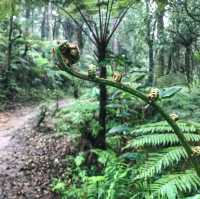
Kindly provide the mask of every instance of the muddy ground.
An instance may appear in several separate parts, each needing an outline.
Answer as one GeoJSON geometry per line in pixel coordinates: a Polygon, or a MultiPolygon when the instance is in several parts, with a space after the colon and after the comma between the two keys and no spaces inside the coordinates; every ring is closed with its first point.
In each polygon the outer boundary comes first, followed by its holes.
{"type": "MultiPolygon", "coordinates": [[[[63,160],[68,154],[72,154],[74,151],[67,137],[59,137],[54,133],[53,124],[44,131],[45,125],[41,128],[36,128],[38,117],[40,111],[38,107],[32,106],[30,107],[19,107],[11,111],[0,113],[0,199],[55,199],[60,197],[51,192],[50,184],[51,184],[53,178],[62,176],[67,165],[67,162],[63,160]]],[[[61,101],[59,106],[69,106],[72,101],[67,101],[65,102],[61,101]]]]}

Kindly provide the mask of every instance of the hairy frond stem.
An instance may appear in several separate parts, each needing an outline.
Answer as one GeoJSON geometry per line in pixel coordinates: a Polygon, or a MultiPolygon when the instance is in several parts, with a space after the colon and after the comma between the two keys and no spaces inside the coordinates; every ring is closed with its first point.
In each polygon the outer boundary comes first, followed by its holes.
{"type": "MultiPolygon", "coordinates": [[[[132,88],[123,84],[106,79],[97,77],[90,77],[86,74],[81,73],[74,70],[73,69],[73,68],[66,65],[64,61],[60,50],[59,47],[56,50],[56,52],[59,63],[60,68],[73,76],[74,76],[80,79],[92,82],[103,85],[114,87],[131,94],[132,95],[139,98],[140,99],[147,103],[149,103],[149,98],[144,94],[139,91],[132,88]]],[[[178,138],[181,144],[184,148],[198,176],[200,177],[200,171],[199,164],[196,159],[192,157],[193,152],[191,147],[188,143],[184,135],[183,135],[176,122],[154,101],[150,104],[156,109],[168,123],[172,128],[174,132],[178,138]]]]}

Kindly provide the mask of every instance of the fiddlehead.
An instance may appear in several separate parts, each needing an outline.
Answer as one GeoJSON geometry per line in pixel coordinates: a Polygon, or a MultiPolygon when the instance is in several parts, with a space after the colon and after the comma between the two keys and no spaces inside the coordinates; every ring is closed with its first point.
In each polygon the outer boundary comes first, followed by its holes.
{"type": "MultiPolygon", "coordinates": [[[[199,164],[195,158],[193,156],[193,151],[191,147],[187,141],[186,140],[183,134],[177,124],[174,118],[166,113],[156,102],[156,100],[159,96],[158,92],[154,90],[147,95],[144,94],[137,90],[123,84],[119,82],[113,81],[107,79],[101,78],[94,76],[91,77],[90,75],[81,73],[73,69],[70,64],[66,64],[64,58],[63,53],[60,47],[59,47],[57,48],[56,49],[56,54],[58,61],[58,65],[60,69],[65,71],[70,74],[80,79],[93,82],[100,84],[104,84],[104,85],[113,87],[117,88],[134,96],[140,99],[154,107],[156,111],[160,113],[162,116],[168,123],[171,126],[179,140],[182,145],[187,153],[188,156],[191,162],[191,163],[196,171],[198,176],[200,177],[200,171],[199,164]],[[150,99],[150,94],[153,94],[150,99]],[[153,99],[152,101],[152,97],[153,95],[153,99]]],[[[78,62],[78,60],[75,61],[78,62]]]]}

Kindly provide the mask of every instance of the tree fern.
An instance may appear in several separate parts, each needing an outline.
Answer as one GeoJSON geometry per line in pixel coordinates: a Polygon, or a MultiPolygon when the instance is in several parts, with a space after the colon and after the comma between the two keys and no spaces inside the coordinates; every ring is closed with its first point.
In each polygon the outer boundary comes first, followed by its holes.
{"type": "MultiPolygon", "coordinates": [[[[156,146],[171,146],[175,145],[180,144],[180,142],[176,135],[172,133],[167,133],[165,134],[156,134],[150,135],[140,136],[130,141],[128,145],[124,148],[135,148],[149,146],[155,147],[156,146]]],[[[192,133],[190,134],[185,133],[184,135],[187,141],[192,143],[199,142],[200,140],[200,135],[192,133]]]]}
{"type": "Polygon", "coordinates": [[[185,199],[200,199],[200,194],[195,194],[197,195],[194,195],[190,197],[186,197],[185,199]]]}
{"type": "MultiPolygon", "coordinates": [[[[139,197],[140,199],[142,194],[146,198],[153,198],[170,199],[184,197],[184,194],[196,193],[200,187],[200,180],[197,176],[193,170],[189,170],[191,165],[187,164],[184,164],[187,171],[182,171],[181,163],[187,162],[188,158],[187,154],[183,147],[180,146],[180,143],[177,137],[173,132],[171,128],[166,122],[157,122],[155,123],[142,125],[139,127],[135,128],[132,132],[127,134],[132,138],[126,146],[125,149],[132,149],[137,150],[143,153],[148,154],[146,159],[143,165],[139,164],[138,172],[135,176],[133,182],[134,183],[138,184],[138,189],[141,194],[139,197]],[[176,169],[178,165],[180,165],[178,168],[179,173],[168,175],[169,171],[171,173],[170,169],[172,168],[177,171],[176,169]],[[159,148],[158,153],[156,150],[159,148]]],[[[187,141],[194,145],[198,145],[200,138],[199,130],[200,128],[199,124],[195,123],[191,123],[177,122],[184,135],[187,141]]]]}
{"type": "Polygon", "coordinates": [[[200,179],[193,170],[188,170],[184,172],[186,173],[178,173],[164,176],[160,179],[151,184],[149,188],[151,193],[151,198],[161,198],[176,199],[179,195],[180,193],[184,193],[188,192],[189,193],[193,191],[198,191],[200,187],[200,179]]]}
{"type": "Polygon", "coordinates": [[[105,178],[104,176],[90,176],[92,177],[87,177],[86,180],[84,188],[85,193],[85,197],[89,199],[98,198],[96,199],[101,198],[101,197],[104,192],[104,190],[102,189],[106,179],[105,178]]]}
{"type": "Polygon", "coordinates": [[[135,179],[139,179],[143,178],[152,177],[156,175],[160,174],[164,171],[163,170],[180,162],[180,161],[188,158],[187,154],[184,149],[183,147],[175,147],[162,151],[164,152],[150,154],[150,156],[143,166],[140,168],[140,172],[136,177],[135,179]]]}
{"type": "MultiPolygon", "coordinates": [[[[130,135],[139,136],[149,134],[164,133],[171,132],[173,131],[171,127],[169,126],[167,122],[164,121],[153,123],[141,125],[135,128],[130,134],[130,135]]],[[[197,131],[199,128],[199,124],[195,123],[192,123],[178,122],[179,127],[182,131],[182,132],[186,133],[190,132],[191,133],[197,132],[197,131]]]]}

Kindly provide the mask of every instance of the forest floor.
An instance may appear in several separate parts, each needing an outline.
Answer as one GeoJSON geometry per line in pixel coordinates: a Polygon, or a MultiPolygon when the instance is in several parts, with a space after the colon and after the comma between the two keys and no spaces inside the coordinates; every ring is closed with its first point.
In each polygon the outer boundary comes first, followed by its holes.
{"type": "MultiPolygon", "coordinates": [[[[72,154],[74,150],[72,147],[68,138],[64,136],[56,136],[53,125],[41,128],[36,128],[37,121],[39,110],[38,106],[30,106],[26,107],[19,107],[9,111],[0,113],[0,199],[53,199],[60,198],[52,193],[50,187],[53,178],[60,176],[64,173],[65,168],[67,168],[67,162],[63,161],[67,154],[72,154]]],[[[61,107],[69,105],[74,102],[70,99],[60,101],[59,103],[61,107]]]]}

